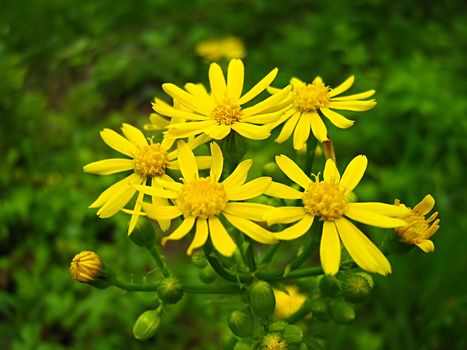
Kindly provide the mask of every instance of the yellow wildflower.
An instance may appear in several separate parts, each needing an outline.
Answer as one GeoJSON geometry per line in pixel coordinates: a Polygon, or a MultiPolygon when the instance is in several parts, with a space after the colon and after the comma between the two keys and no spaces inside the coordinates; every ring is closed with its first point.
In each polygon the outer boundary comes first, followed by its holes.
{"type": "Polygon", "coordinates": [[[231,256],[237,248],[235,244],[220,219],[221,215],[236,228],[258,242],[266,244],[272,244],[277,242],[272,233],[252,221],[261,221],[265,213],[270,207],[266,205],[239,201],[247,200],[262,195],[272,182],[270,177],[260,177],[245,183],[252,160],[242,161],[233,172],[223,181],[219,182],[223,169],[223,157],[219,146],[214,142],[210,144],[211,154],[211,168],[209,177],[203,178],[199,176],[198,167],[191,149],[182,141],[178,141],[178,156],[180,168],[183,176],[182,183],[161,179],[156,181],[167,190],[162,191],[146,186],[136,186],[140,191],[166,199],[165,205],[142,203],[143,208],[148,217],[157,220],[170,220],[183,215],[182,223],[168,236],[163,238],[162,242],[163,246],[169,240],[179,240],[186,236],[194,226],[196,226],[194,238],[187,251],[190,256],[193,250],[204,245],[209,236],[217,251],[225,256],[231,256]]]}
{"type": "Polygon", "coordinates": [[[275,311],[274,312],[275,316],[281,319],[287,318],[297,312],[303,305],[307,299],[307,295],[299,292],[298,287],[294,285],[285,286],[287,293],[278,289],[274,289],[274,293],[276,301],[275,311]]]}
{"type": "Polygon", "coordinates": [[[339,269],[341,253],[341,240],[354,261],[363,269],[368,271],[386,275],[392,271],[387,259],[376,246],[349,219],[377,227],[390,228],[406,226],[406,221],[393,217],[407,214],[408,209],[398,206],[375,202],[357,203],[349,202],[349,195],[359,183],[367,167],[367,158],[362,155],[356,157],[349,163],[341,178],[333,159],[328,159],[325,165],[323,182],[319,180],[319,175],[314,176],[314,181],[307,176],[291,159],[284,155],[276,156],[277,165],[290,179],[305,190],[302,192],[280,183],[273,183],[265,194],[280,198],[302,200],[302,205],[274,208],[265,215],[268,224],[297,222],[280,232],[275,233],[275,237],[281,240],[292,240],[305,234],[311,227],[315,217],[324,222],[320,247],[320,255],[322,267],[326,274],[333,275],[337,273],[339,269]]]}
{"type": "MultiPolygon", "coordinates": [[[[395,232],[400,236],[403,241],[409,244],[415,244],[426,253],[433,252],[435,248],[433,243],[430,239],[436,232],[439,228],[439,218],[437,220],[438,212],[433,213],[427,220],[425,217],[433,208],[435,204],[434,198],[430,195],[426,195],[420,203],[416,205],[413,209],[409,208],[410,212],[407,215],[400,217],[408,223],[408,226],[395,228],[395,232]]],[[[402,207],[406,205],[401,204],[399,200],[395,200],[395,204],[402,207]]]]}
{"type": "MultiPolygon", "coordinates": [[[[278,121],[272,124],[273,128],[283,123],[285,123],[279,135],[275,141],[278,143],[284,143],[293,134],[293,145],[294,149],[298,150],[302,148],[308,139],[311,131],[315,137],[320,142],[328,141],[327,129],[322,119],[323,115],[333,124],[339,128],[348,128],[352,126],[354,121],[348,119],[333,110],[367,111],[376,105],[375,99],[363,100],[374,95],[375,90],[370,90],[361,93],[340,97],[336,97],[350,88],[353,84],[355,76],[351,76],[333,90],[325,85],[320,77],[316,77],[311,84],[307,84],[296,78],[292,78],[290,82],[292,89],[291,93],[292,97],[288,108],[278,121]]],[[[274,94],[281,90],[273,88],[267,89],[274,94]]]]}
{"type": "Polygon", "coordinates": [[[224,38],[208,40],[201,42],[196,46],[196,51],[198,55],[202,57],[211,62],[218,61],[224,58],[229,59],[241,59],[245,57],[245,50],[244,46],[242,42],[238,37],[229,36],[224,38]]]}
{"type": "Polygon", "coordinates": [[[286,341],[277,333],[271,333],[266,335],[263,339],[260,349],[263,350],[287,350],[288,348],[286,341]]]}
{"type": "Polygon", "coordinates": [[[272,71],[246,93],[242,95],[244,80],[244,67],[242,61],[237,58],[229,62],[227,82],[219,65],[212,62],[209,71],[209,77],[211,89],[210,93],[200,84],[185,84],[185,91],[173,84],[167,83],[162,86],[165,92],[185,108],[179,108],[172,106],[157,98],[153,104],[153,109],[161,115],[171,118],[179,118],[185,122],[170,123],[167,136],[176,139],[192,136],[204,133],[214,139],[219,140],[229,135],[232,130],[247,138],[258,140],[266,139],[270,135],[271,127],[265,124],[271,123],[279,119],[280,109],[284,107],[284,100],[290,91],[290,87],[285,88],[274,95],[250,107],[242,108],[244,104],[250,101],[264,91],[274,79],[277,74],[277,68],[272,71]]]}
{"type": "Polygon", "coordinates": [[[101,271],[102,265],[101,261],[99,257],[95,252],[91,251],[82,251],[74,257],[71,263],[70,268],[70,272],[74,280],[81,282],[89,282],[94,280],[99,272],[101,271]]]}

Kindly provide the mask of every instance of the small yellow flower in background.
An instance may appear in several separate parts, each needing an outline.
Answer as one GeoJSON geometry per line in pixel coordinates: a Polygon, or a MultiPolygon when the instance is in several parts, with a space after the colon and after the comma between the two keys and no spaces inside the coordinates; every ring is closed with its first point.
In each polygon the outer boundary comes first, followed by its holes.
{"type": "Polygon", "coordinates": [[[233,131],[248,139],[262,140],[270,136],[271,127],[267,125],[279,119],[281,109],[286,105],[284,101],[290,90],[290,86],[280,90],[274,95],[250,107],[242,108],[244,104],[250,101],[264,91],[274,79],[277,74],[277,68],[273,70],[247,92],[242,95],[244,80],[244,67],[241,60],[235,59],[230,61],[226,80],[219,65],[215,63],[211,64],[209,69],[210,93],[200,84],[186,84],[184,90],[171,83],[162,84],[163,90],[184,108],[173,107],[156,97],[153,108],[160,115],[172,118],[179,118],[186,122],[176,123],[169,123],[167,137],[178,139],[205,133],[210,137],[217,140],[223,139],[233,131]]]}
{"type": "Polygon", "coordinates": [[[196,51],[198,55],[202,57],[211,62],[218,61],[224,58],[228,60],[238,58],[236,59],[241,59],[245,57],[245,49],[242,41],[236,37],[230,36],[224,38],[218,39],[206,40],[200,43],[196,47],[196,51]]]}
{"type": "Polygon", "coordinates": [[[312,181],[290,158],[284,155],[276,156],[276,163],[286,176],[305,190],[301,192],[284,184],[273,182],[265,194],[284,199],[301,199],[303,205],[274,208],[265,215],[268,224],[297,222],[280,232],[275,233],[275,237],[281,240],[292,240],[305,234],[311,227],[316,216],[323,222],[323,228],[320,249],[321,264],[325,273],[330,276],[338,273],[341,255],[341,241],[354,261],[363,269],[368,271],[386,275],[392,271],[387,259],[371,240],[358,229],[349,219],[373,226],[387,228],[406,226],[406,222],[396,217],[408,214],[408,209],[400,206],[375,202],[349,203],[349,196],[362,178],[367,166],[367,158],[362,155],[355,157],[348,165],[341,177],[333,160],[329,158],[326,163],[323,176],[324,180],[320,182],[318,174],[312,181]]]}
{"type": "MultiPolygon", "coordinates": [[[[107,175],[127,171],[133,171],[130,175],[116,183],[104,191],[89,207],[94,208],[99,208],[97,215],[102,218],[109,218],[124,208],[137,191],[133,185],[147,184],[157,188],[154,179],[159,178],[169,181],[173,180],[165,173],[166,169],[179,169],[177,158],[177,150],[169,151],[175,141],[165,138],[159,143],[154,143],[152,138],[148,140],[140,130],[128,124],[123,124],[122,128],[123,136],[110,129],[104,129],[101,133],[101,137],[108,146],[131,158],[111,158],[87,164],[82,168],[86,172],[101,175],[107,175]]],[[[143,199],[144,193],[140,191],[133,210],[127,210],[131,215],[128,234],[132,232],[141,213],[141,203],[143,199]]],[[[189,142],[189,147],[194,148],[207,141],[207,137],[199,137],[189,142]]],[[[197,157],[200,168],[207,168],[210,163],[208,157],[197,157]]],[[[169,227],[170,221],[160,219],[159,223],[163,231],[169,227]]],[[[160,205],[166,205],[167,199],[153,197],[153,202],[160,205]]]]}
{"type": "Polygon", "coordinates": [[[294,284],[289,286],[285,286],[287,293],[280,290],[274,289],[274,293],[276,301],[275,311],[274,312],[275,316],[281,319],[287,318],[295,313],[300,309],[307,299],[307,295],[299,292],[298,288],[294,284]]]}
{"type": "MultiPolygon", "coordinates": [[[[348,128],[352,126],[354,121],[348,119],[333,110],[367,111],[376,105],[375,99],[363,100],[374,95],[375,90],[370,90],[361,93],[340,97],[336,97],[350,88],[353,84],[355,76],[351,76],[341,84],[333,89],[326,86],[320,77],[316,77],[311,84],[307,84],[296,78],[292,78],[290,82],[292,89],[291,93],[292,97],[289,108],[281,117],[278,121],[272,124],[273,128],[284,123],[281,132],[275,141],[278,143],[284,143],[293,134],[293,147],[297,150],[303,148],[309,136],[311,130],[315,138],[321,142],[328,140],[328,136],[327,129],[322,119],[323,114],[332,124],[339,128],[348,128]]],[[[274,88],[270,88],[267,90],[274,94],[281,90],[274,88]]]]}
{"type": "MultiPolygon", "coordinates": [[[[433,208],[435,204],[434,198],[430,195],[426,195],[420,203],[416,205],[413,209],[409,208],[411,212],[400,218],[404,220],[409,224],[407,226],[395,228],[395,232],[400,236],[403,241],[409,244],[415,244],[426,253],[433,252],[435,248],[433,242],[429,239],[438,231],[440,219],[437,220],[438,212],[434,212],[427,220],[425,217],[433,208]]],[[[395,200],[395,204],[402,207],[406,205],[401,204],[399,200],[395,200]]]]}
{"type": "Polygon", "coordinates": [[[70,272],[74,280],[81,282],[89,282],[94,280],[99,272],[101,271],[102,265],[101,261],[99,257],[95,252],[91,251],[82,251],[74,257],[71,263],[70,268],[70,272]]]}
{"type": "Polygon", "coordinates": [[[260,349],[263,350],[287,350],[288,348],[286,341],[277,333],[270,333],[272,334],[267,334],[263,339],[260,349]]]}
{"type": "Polygon", "coordinates": [[[178,141],[178,147],[180,168],[183,178],[181,183],[161,179],[156,182],[165,188],[164,192],[147,186],[136,186],[139,190],[148,194],[166,199],[166,205],[142,203],[143,208],[148,217],[157,220],[170,220],[183,215],[183,222],[168,236],[163,238],[162,242],[164,246],[168,240],[180,240],[188,234],[194,226],[196,227],[193,241],[188,248],[187,252],[190,256],[193,250],[204,245],[209,237],[217,251],[225,256],[231,256],[237,247],[224,226],[220,219],[221,215],[237,229],[258,242],[266,244],[272,244],[277,242],[272,233],[252,221],[263,221],[263,216],[270,207],[266,205],[246,202],[237,202],[251,199],[263,194],[272,182],[270,177],[260,177],[245,183],[252,160],[242,161],[231,174],[223,181],[219,182],[223,169],[223,157],[219,146],[214,142],[210,144],[212,164],[209,177],[203,178],[199,177],[198,166],[192,151],[183,141],[178,141]]]}

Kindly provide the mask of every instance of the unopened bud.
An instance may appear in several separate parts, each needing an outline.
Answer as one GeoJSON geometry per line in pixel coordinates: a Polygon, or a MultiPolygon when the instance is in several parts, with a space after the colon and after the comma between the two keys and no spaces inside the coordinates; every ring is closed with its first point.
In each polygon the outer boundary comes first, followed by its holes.
{"type": "Polygon", "coordinates": [[[282,334],[282,336],[286,342],[288,344],[292,344],[290,345],[302,343],[303,338],[303,331],[300,326],[294,325],[288,325],[284,330],[282,334]]]}
{"type": "Polygon", "coordinates": [[[194,265],[200,268],[204,268],[208,263],[206,257],[204,253],[198,251],[193,254],[191,258],[194,265]]]}
{"type": "Polygon", "coordinates": [[[153,336],[154,336],[158,329],[160,325],[160,313],[159,309],[155,310],[148,310],[142,313],[138,318],[133,327],[133,334],[136,339],[143,341],[147,340],[153,336]]]}
{"type": "Polygon", "coordinates": [[[200,269],[199,276],[200,278],[204,283],[209,284],[215,281],[217,275],[216,273],[210,265],[207,266],[205,266],[201,271],[200,269]]]}
{"type": "Polygon", "coordinates": [[[338,280],[335,277],[331,276],[325,276],[327,275],[323,276],[320,282],[320,290],[323,296],[332,297],[336,297],[339,293],[340,289],[339,288],[338,280]]]}
{"type": "Polygon", "coordinates": [[[331,304],[331,313],[332,317],[336,322],[341,323],[347,323],[353,321],[355,318],[355,311],[353,307],[349,304],[342,300],[338,300],[331,304]]]}
{"type": "Polygon", "coordinates": [[[278,320],[280,321],[276,321],[270,324],[269,324],[268,328],[269,332],[274,333],[281,333],[288,325],[288,323],[282,320],[278,320]]]}
{"type": "Polygon", "coordinates": [[[153,224],[148,220],[138,220],[135,228],[129,236],[130,240],[131,240],[136,244],[141,247],[147,247],[153,245],[155,240],[155,228],[153,224]]]}
{"type": "Polygon", "coordinates": [[[183,292],[182,287],[178,279],[174,277],[168,277],[160,281],[157,292],[161,300],[167,304],[174,304],[178,302],[183,296],[183,292]]]}
{"type": "Polygon", "coordinates": [[[253,350],[255,349],[254,345],[247,341],[243,340],[239,340],[235,345],[233,349],[234,350],[253,350]]]}
{"type": "Polygon", "coordinates": [[[269,316],[273,314],[275,307],[275,299],[273,290],[271,286],[267,282],[263,281],[255,281],[251,286],[249,290],[249,295],[250,305],[252,310],[256,315],[261,316],[269,316]]]}
{"type": "Polygon", "coordinates": [[[328,304],[324,298],[320,298],[316,299],[313,299],[308,301],[308,307],[312,313],[312,316],[315,317],[320,320],[324,321],[328,319],[329,318],[328,313],[328,304]]]}
{"type": "Polygon", "coordinates": [[[287,350],[288,348],[287,343],[283,337],[280,334],[276,333],[269,333],[271,334],[266,334],[264,338],[263,339],[260,349],[264,350],[268,350],[272,349],[277,350],[287,350]]]}
{"type": "Polygon", "coordinates": [[[103,263],[98,255],[92,251],[83,251],[73,257],[70,267],[70,271],[72,278],[79,282],[91,284],[93,286],[97,288],[104,289],[111,285],[114,278],[114,274],[111,268],[103,263]]]}
{"type": "Polygon", "coordinates": [[[349,273],[343,277],[341,288],[344,299],[352,303],[359,303],[366,299],[371,292],[371,288],[367,280],[362,276],[355,274],[349,273]]]}
{"type": "Polygon", "coordinates": [[[233,334],[241,338],[249,336],[252,332],[254,327],[254,323],[251,315],[244,311],[237,311],[232,312],[229,317],[228,321],[229,327],[233,334]]]}

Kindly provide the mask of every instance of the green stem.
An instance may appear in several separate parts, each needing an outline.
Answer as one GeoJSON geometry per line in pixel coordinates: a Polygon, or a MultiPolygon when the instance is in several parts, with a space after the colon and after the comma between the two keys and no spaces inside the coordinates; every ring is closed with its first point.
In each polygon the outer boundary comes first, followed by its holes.
{"type": "Polygon", "coordinates": [[[253,243],[250,237],[247,237],[247,241],[248,245],[246,249],[246,261],[249,268],[251,272],[257,271],[256,270],[256,264],[254,252],[253,243]]]}
{"type": "Polygon", "coordinates": [[[310,267],[306,268],[298,269],[297,270],[289,272],[288,274],[279,276],[272,278],[268,280],[275,281],[282,281],[291,279],[295,279],[305,277],[314,276],[323,274],[323,272],[322,267],[310,267]]]}
{"type": "Polygon", "coordinates": [[[306,303],[304,303],[300,309],[296,312],[284,320],[288,323],[291,324],[292,324],[297,322],[302,319],[308,314],[310,313],[310,312],[307,307],[306,303]]]}
{"type": "Polygon", "coordinates": [[[268,247],[265,253],[260,262],[262,264],[266,264],[270,262],[277,251],[281,243],[282,242],[279,242],[275,244],[268,247]]]}
{"type": "Polygon", "coordinates": [[[113,286],[129,291],[156,291],[158,287],[158,284],[142,284],[128,283],[118,280],[114,280],[112,284],[113,286]]]}
{"type": "Polygon", "coordinates": [[[205,255],[208,261],[211,266],[220,276],[229,281],[233,282],[237,282],[237,278],[226,270],[221,264],[215,256],[215,254],[213,248],[212,243],[209,239],[204,245],[203,247],[205,255]]]}
{"type": "Polygon", "coordinates": [[[184,292],[188,293],[197,294],[235,294],[242,293],[242,290],[236,285],[231,284],[209,285],[200,285],[186,284],[182,284],[182,288],[184,292]]]}
{"type": "Polygon", "coordinates": [[[154,245],[147,247],[149,251],[153,257],[157,265],[164,277],[169,277],[171,274],[165,262],[161,256],[161,254],[155,245],[154,245]]]}
{"type": "Polygon", "coordinates": [[[307,151],[309,155],[311,152],[311,157],[307,157],[305,164],[305,171],[307,175],[311,173],[313,164],[314,163],[316,147],[317,147],[319,142],[320,141],[316,140],[314,141],[316,142],[310,141],[315,138],[309,137],[307,141],[307,151]]]}

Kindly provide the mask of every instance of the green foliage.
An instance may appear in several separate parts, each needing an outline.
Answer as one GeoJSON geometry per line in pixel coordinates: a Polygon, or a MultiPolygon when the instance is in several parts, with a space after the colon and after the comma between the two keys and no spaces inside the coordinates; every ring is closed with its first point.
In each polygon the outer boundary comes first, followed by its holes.
{"type": "MultiPolygon", "coordinates": [[[[353,326],[317,327],[309,332],[327,339],[329,349],[461,349],[467,347],[465,335],[467,286],[465,280],[467,261],[463,241],[463,228],[467,226],[465,213],[466,101],[465,61],[461,45],[467,36],[467,19],[461,1],[303,1],[274,2],[263,0],[198,0],[186,2],[159,0],[75,2],[26,0],[5,2],[0,13],[0,192],[0,342],[1,349],[165,349],[216,349],[226,331],[220,319],[227,320],[223,297],[187,296],[167,312],[156,337],[145,344],[132,339],[132,323],[155,302],[143,293],[126,294],[111,287],[105,292],[72,282],[67,269],[72,256],[81,249],[95,249],[109,264],[136,280],[151,278],[152,262],[126,236],[126,214],[103,221],[87,206],[114,180],[82,174],[82,165],[110,155],[97,134],[103,127],[118,128],[123,121],[140,126],[146,124],[152,97],[161,95],[161,83],[206,82],[207,67],[193,50],[201,40],[227,35],[239,36],[246,44],[246,86],[250,86],[273,67],[280,67],[275,86],[284,86],[292,75],[309,82],[318,74],[333,87],[347,76],[355,73],[358,92],[375,87],[378,107],[362,116],[355,115],[356,122],[350,133],[331,127],[340,164],[345,164],[357,153],[369,156],[368,180],[359,186],[358,196],[363,200],[385,199],[389,203],[396,197],[413,206],[427,193],[435,195],[442,226],[434,240],[437,251],[429,256],[414,249],[408,254],[391,260],[394,274],[377,280],[369,301],[357,309],[357,323],[353,326]],[[132,271],[141,271],[141,276],[131,276],[132,271]]],[[[185,275],[197,281],[199,272],[181,252],[181,243],[172,243],[168,255],[185,275]]],[[[248,152],[260,152],[253,143],[248,152]]]]}

